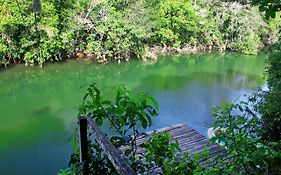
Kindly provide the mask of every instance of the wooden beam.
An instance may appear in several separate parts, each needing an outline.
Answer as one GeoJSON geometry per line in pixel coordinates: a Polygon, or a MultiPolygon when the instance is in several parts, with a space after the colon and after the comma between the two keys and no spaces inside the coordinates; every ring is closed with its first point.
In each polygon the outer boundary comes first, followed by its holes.
{"type": "Polygon", "coordinates": [[[87,129],[87,119],[85,118],[80,118],[79,121],[79,131],[80,149],[80,162],[82,163],[83,167],[83,175],[88,175],[89,173],[89,164],[88,147],[87,129]]]}
{"type": "Polygon", "coordinates": [[[95,136],[97,141],[106,154],[118,173],[121,175],[136,175],[136,172],[133,170],[125,159],[125,157],[123,153],[119,150],[110,142],[105,134],[100,130],[98,126],[92,118],[87,116],[83,116],[85,117],[80,117],[80,121],[84,119],[88,120],[88,124],[91,128],[95,136]]]}
{"type": "Polygon", "coordinates": [[[34,5],[34,9],[35,13],[41,13],[42,9],[41,0],[35,0],[33,1],[34,5]]]}

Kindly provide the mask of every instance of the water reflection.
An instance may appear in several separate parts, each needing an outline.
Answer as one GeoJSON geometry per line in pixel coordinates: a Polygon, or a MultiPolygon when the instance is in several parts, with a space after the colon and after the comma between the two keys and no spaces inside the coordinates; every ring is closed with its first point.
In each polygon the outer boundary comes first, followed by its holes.
{"type": "Polygon", "coordinates": [[[135,61],[122,64],[111,63],[106,65],[97,65],[82,61],[72,61],[62,64],[49,64],[42,69],[38,67],[27,67],[20,65],[0,72],[0,157],[0,174],[55,174],[59,168],[66,167],[71,147],[69,139],[72,135],[73,129],[76,125],[77,110],[80,103],[87,84],[94,82],[101,88],[104,95],[108,98],[114,97],[113,90],[118,84],[124,84],[133,91],[139,91],[146,92],[154,96],[160,102],[160,116],[154,119],[154,124],[150,129],[158,128],[177,123],[185,123],[204,134],[213,121],[211,117],[211,107],[227,100],[238,100],[258,87],[265,83],[263,77],[265,55],[255,56],[243,56],[235,54],[201,54],[166,56],[154,63],[142,63],[135,61]]]}

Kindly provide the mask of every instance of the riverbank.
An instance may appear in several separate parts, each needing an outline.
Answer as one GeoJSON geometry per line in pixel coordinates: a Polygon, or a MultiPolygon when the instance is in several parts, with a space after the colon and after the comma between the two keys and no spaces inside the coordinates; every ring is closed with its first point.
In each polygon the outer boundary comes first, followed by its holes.
{"type": "MultiPolygon", "coordinates": [[[[141,58],[136,58],[134,59],[139,59],[145,61],[145,62],[150,60],[152,61],[156,61],[160,55],[161,56],[176,53],[181,54],[185,54],[203,52],[209,51],[210,52],[217,51],[222,52],[226,51],[226,48],[221,46],[222,47],[214,46],[194,46],[186,45],[188,46],[180,47],[174,47],[168,46],[164,47],[158,46],[146,47],[145,46],[143,55],[139,56],[141,58]]],[[[123,62],[123,61],[127,62],[131,60],[133,58],[119,59],[108,59],[106,58],[102,59],[98,59],[95,55],[83,52],[73,53],[70,57],[59,60],[59,62],[63,62],[70,59],[74,60],[77,59],[82,59],[91,61],[98,64],[107,63],[111,61],[116,61],[119,63],[123,62]]],[[[17,64],[24,64],[27,66],[33,66],[36,64],[30,64],[19,61],[14,61],[16,62],[7,62],[2,64],[1,66],[7,68],[13,66],[17,64]]],[[[41,66],[42,68],[42,65],[38,65],[41,66]]]]}
{"type": "Polygon", "coordinates": [[[229,2],[221,2],[217,0],[205,1],[166,0],[154,1],[127,1],[123,0],[117,1],[94,1],[86,0],[82,2],[70,0],[57,2],[42,1],[42,8],[34,14],[33,1],[22,0],[24,1],[3,2],[1,6],[0,19],[0,61],[6,68],[10,64],[23,63],[30,65],[42,65],[47,62],[55,62],[71,58],[89,58],[101,63],[115,60],[120,62],[132,59],[156,60],[157,54],[164,54],[168,52],[192,52],[206,50],[232,51],[247,54],[256,54],[261,46],[278,42],[280,19],[266,19],[256,6],[249,3],[229,2]]]}
{"type": "MultiPolygon", "coordinates": [[[[231,50],[228,51],[225,46],[204,46],[202,45],[198,46],[194,46],[186,45],[188,46],[180,47],[172,47],[168,46],[164,47],[159,46],[145,47],[144,52],[144,54],[140,57],[142,58],[134,58],[141,60],[145,62],[150,61],[157,61],[158,58],[162,56],[173,54],[183,54],[211,52],[231,52],[231,50]]],[[[107,58],[101,59],[96,59],[98,58],[94,56],[96,55],[81,52],[73,54],[71,56],[55,62],[62,62],[62,63],[68,60],[87,60],[92,62],[95,64],[102,64],[111,62],[115,62],[115,61],[119,63],[126,62],[127,62],[133,59],[128,59],[130,58],[124,59],[105,59],[107,58]]],[[[30,64],[19,61],[14,61],[16,62],[11,62],[0,65],[0,70],[3,69],[7,68],[12,67],[18,64],[24,64],[27,66],[39,66],[43,67],[43,65],[34,64],[30,64]]],[[[265,53],[269,52],[275,48],[277,46],[274,44],[271,46],[267,46],[263,48],[260,48],[259,52],[265,52],[265,53]]],[[[235,53],[239,54],[239,52],[232,52],[235,53]]],[[[50,60],[49,63],[53,63],[50,60]]],[[[250,54],[248,55],[252,55],[254,54],[250,54]]]]}
{"type": "MultiPolygon", "coordinates": [[[[139,56],[141,60],[146,61],[150,60],[155,61],[157,60],[159,56],[176,53],[181,54],[185,54],[203,52],[210,51],[210,52],[214,51],[218,51],[222,52],[226,51],[226,47],[220,46],[222,47],[214,46],[202,46],[204,45],[198,46],[194,46],[186,45],[188,46],[180,47],[175,47],[167,46],[163,47],[159,46],[155,46],[147,47],[149,46],[144,47],[144,51],[143,55],[139,56]]],[[[92,60],[98,63],[105,63],[109,61],[116,61],[121,64],[121,60],[125,61],[126,62],[130,60],[129,58],[125,59],[118,59],[119,58],[112,60],[105,59],[107,58],[101,60],[97,59],[94,55],[90,54],[89,56],[87,53],[77,53],[76,56],[76,58],[83,59],[92,60]]]]}

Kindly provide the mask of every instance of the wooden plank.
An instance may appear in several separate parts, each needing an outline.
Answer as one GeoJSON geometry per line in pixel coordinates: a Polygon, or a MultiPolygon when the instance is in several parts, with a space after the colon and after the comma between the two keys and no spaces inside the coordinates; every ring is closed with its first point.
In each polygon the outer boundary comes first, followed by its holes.
{"type": "MultiPolygon", "coordinates": [[[[79,125],[80,127],[80,138],[81,158],[81,162],[87,162],[88,158],[87,131],[87,124],[90,126],[94,133],[97,141],[105,152],[119,174],[127,174],[134,175],[136,174],[125,159],[124,153],[130,146],[122,146],[119,151],[108,139],[105,134],[101,131],[92,118],[84,116],[86,117],[80,117],[79,125]]],[[[209,144],[207,138],[193,129],[185,125],[181,124],[175,124],[177,125],[172,125],[168,127],[162,128],[152,131],[146,132],[146,135],[150,135],[154,132],[158,133],[167,132],[171,135],[172,138],[177,140],[182,151],[183,152],[177,152],[176,155],[185,154],[183,153],[189,152],[192,154],[200,153],[205,149],[209,150],[211,154],[208,159],[210,160],[218,155],[223,153],[226,150],[217,144],[209,144]]],[[[136,138],[137,147],[141,144],[148,138],[144,135],[142,135],[136,138]]],[[[154,167],[153,174],[157,174],[161,173],[161,168],[154,167]]],[[[145,150],[142,148],[137,148],[137,154],[144,153],[145,150]]],[[[85,167],[86,174],[88,171],[87,167],[85,167]]],[[[83,171],[83,175],[87,175],[84,173],[83,171]]],[[[201,160],[204,162],[205,160],[201,160]]]]}
{"type": "MultiPolygon", "coordinates": [[[[196,154],[201,152],[206,149],[210,151],[210,158],[216,156],[220,154],[222,154],[225,149],[220,147],[218,144],[209,144],[208,139],[204,136],[193,129],[185,125],[181,124],[176,124],[178,125],[173,125],[169,127],[162,128],[152,131],[146,132],[147,135],[151,135],[154,132],[160,133],[163,132],[168,132],[172,137],[173,138],[177,140],[179,145],[183,152],[182,153],[190,152],[192,154],[196,154]]],[[[145,138],[144,136],[137,138],[137,145],[139,145],[144,142],[145,138]]],[[[143,153],[144,149],[140,148],[137,152],[138,153],[143,153]]]]}
{"type": "MultiPolygon", "coordinates": [[[[168,132],[172,137],[172,138],[177,140],[179,145],[182,150],[182,152],[177,152],[176,155],[179,156],[180,154],[184,154],[188,152],[192,155],[195,154],[199,153],[206,149],[210,151],[210,158],[209,156],[207,160],[202,160],[202,163],[207,162],[205,163],[209,163],[206,161],[210,160],[218,155],[224,153],[225,149],[220,147],[218,144],[209,144],[208,139],[204,136],[193,129],[185,125],[180,124],[173,126],[167,127],[153,131],[152,131],[145,133],[149,135],[155,132],[159,133],[164,132],[168,132]]],[[[153,171],[153,174],[161,174],[161,169],[156,167],[153,171]]],[[[144,137],[140,138],[138,138],[137,142],[137,146],[144,142],[144,137]]],[[[144,153],[144,149],[141,148],[137,150],[137,153],[144,153]]]]}
{"type": "Polygon", "coordinates": [[[173,137],[174,137],[174,138],[179,136],[183,134],[189,134],[190,136],[193,135],[199,134],[195,131],[191,130],[182,130],[180,131],[175,132],[169,134],[173,137]]]}
{"type": "Polygon", "coordinates": [[[189,143],[181,143],[180,146],[183,150],[188,150],[189,151],[196,147],[196,146],[203,145],[207,145],[208,141],[206,140],[200,140],[200,141],[189,143]]]}
{"type": "Polygon", "coordinates": [[[199,133],[195,132],[185,132],[187,133],[182,132],[180,133],[179,133],[176,135],[170,135],[175,139],[181,140],[185,139],[188,140],[186,139],[190,140],[193,140],[193,138],[202,137],[199,133]]]}
{"type": "Polygon", "coordinates": [[[95,122],[91,117],[84,116],[79,119],[87,119],[88,124],[94,133],[97,141],[106,154],[109,159],[115,168],[117,172],[121,175],[136,175],[136,174],[125,159],[125,157],[122,152],[117,149],[108,139],[105,134],[101,131],[95,122]]]}
{"type": "Polygon", "coordinates": [[[184,127],[186,125],[180,124],[175,124],[177,125],[172,125],[168,127],[161,128],[159,129],[146,132],[147,135],[150,135],[154,132],[159,133],[163,132],[167,132],[171,133],[175,130],[178,130],[184,127]]]}
{"type": "Polygon", "coordinates": [[[87,129],[87,119],[83,118],[80,118],[79,123],[79,128],[80,152],[80,163],[82,163],[83,167],[83,175],[88,175],[89,173],[89,168],[88,164],[89,159],[88,154],[88,146],[87,129]]]}
{"type": "Polygon", "coordinates": [[[193,144],[197,142],[205,140],[206,142],[207,140],[207,139],[203,137],[200,136],[200,135],[196,135],[198,136],[195,136],[191,138],[183,138],[179,139],[179,142],[185,144],[193,144]]]}
{"type": "Polygon", "coordinates": [[[41,0],[35,0],[33,1],[34,5],[34,9],[35,13],[41,13],[42,9],[41,0]]]}
{"type": "MultiPolygon", "coordinates": [[[[208,144],[208,139],[193,129],[185,125],[181,124],[176,124],[178,125],[173,125],[169,127],[162,128],[152,131],[146,132],[147,135],[151,135],[154,132],[159,133],[164,132],[168,132],[172,137],[178,141],[179,145],[183,152],[181,153],[176,153],[177,155],[187,153],[185,152],[190,152],[191,154],[195,154],[201,152],[205,149],[209,150],[210,151],[210,155],[209,159],[223,153],[225,151],[223,147],[222,149],[218,144],[208,144]]],[[[101,141],[100,144],[108,156],[110,160],[112,159],[116,159],[116,157],[120,156],[120,152],[114,153],[108,153],[107,148],[105,148],[106,145],[110,143],[111,144],[110,142],[105,144],[105,141],[101,141]]],[[[90,117],[88,121],[90,126],[91,126],[95,133],[95,135],[99,135],[102,133],[99,133],[99,129],[91,118],[90,117]]],[[[138,146],[143,143],[146,139],[146,135],[142,135],[142,136],[137,137],[136,141],[138,146]]],[[[136,151],[137,154],[144,153],[145,150],[142,148],[138,148],[137,153],[136,151]]],[[[123,152],[128,149],[128,146],[124,146],[119,149],[123,152]]],[[[157,173],[161,172],[160,169],[156,167],[154,171],[153,172],[157,174],[157,173]]],[[[116,160],[112,160],[114,166],[114,163],[120,162],[116,160]]],[[[116,149],[113,145],[112,146],[109,150],[116,149]]],[[[131,174],[133,173],[125,172],[121,172],[124,174],[131,174]]],[[[117,169],[121,167],[118,164],[115,168],[117,169]]],[[[124,156],[120,157],[125,161],[124,156]]],[[[108,140],[105,135],[103,136],[108,140]]],[[[124,163],[128,165],[129,166],[126,162],[124,163]]]]}

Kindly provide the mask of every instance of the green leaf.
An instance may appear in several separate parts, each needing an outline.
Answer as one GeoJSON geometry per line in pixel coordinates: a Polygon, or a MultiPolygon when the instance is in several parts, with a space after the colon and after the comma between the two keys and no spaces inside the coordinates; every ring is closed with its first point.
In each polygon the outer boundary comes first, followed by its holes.
{"type": "Polygon", "coordinates": [[[148,114],[144,113],[148,122],[148,126],[151,126],[152,124],[152,120],[150,116],[148,114]]]}
{"type": "Polygon", "coordinates": [[[243,108],[239,105],[238,107],[241,112],[243,112],[243,108]]]}
{"type": "Polygon", "coordinates": [[[111,105],[112,104],[110,100],[106,100],[101,103],[104,105],[111,105]]]}
{"type": "Polygon", "coordinates": [[[120,116],[124,111],[124,109],[120,106],[116,106],[118,107],[114,107],[113,110],[114,114],[119,115],[120,116]]]}
{"type": "Polygon", "coordinates": [[[150,96],[148,96],[147,99],[147,105],[152,106],[153,106],[158,110],[159,109],[159,105],[157,101],[156,101],[154,97],[150,96]]]}
{"type": "Polygon", "coordinates": [[[103,120],[102,117],[97,117],[95,120],[95,121],[97,124],[97,125],[101,126],[103,124],[103,120]]]}
{"type": "Polygon", "coordinates": [[[144,118],[141,114],[139,117],[142,127],[145,129],[147,128],[147,120],[145,118],[145,116],[144,118]]]}

